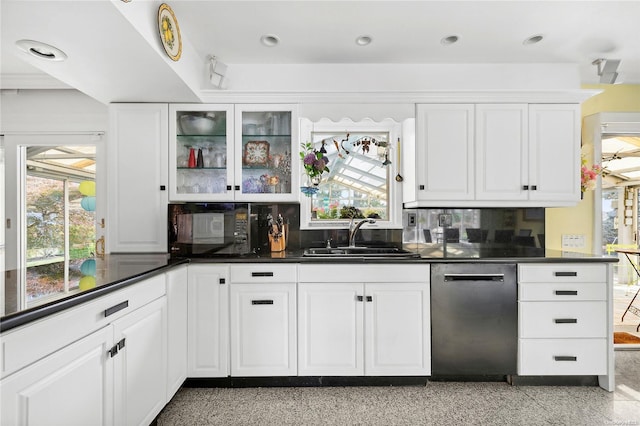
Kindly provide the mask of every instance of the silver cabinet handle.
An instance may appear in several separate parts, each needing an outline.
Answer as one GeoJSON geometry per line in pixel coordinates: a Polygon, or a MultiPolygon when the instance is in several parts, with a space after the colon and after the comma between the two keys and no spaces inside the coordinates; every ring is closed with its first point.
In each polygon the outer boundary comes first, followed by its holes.
{"type": "Polygon", "coordinates": [[[273,277],[275,273],[271,272],[252,272],[251,275],[253,277],[273,277]]]}
{"type": "Polygon", "coordinates": [[[554,356],[554,360],[557,361],[577,361],[577,357],[575,356],[554,356]]]}
{"type": "Polygon", "coordinates": [[[556,324],[575,324],[577,323],[577,319],[575,318],[561,318],[557,319],[553,319],[556,324]]]}
{"type": "Polygon", "coordinates": [[[571,295],[576,296],[578,295],[578,291],[576,290],[556,290],[555,293],[555,295],[571,295]]]}
{"type": "Polygon", "coordinates": [[[104,312],[104,316],[107,317],[115,313],[128,307],[128,300],[106,309],[104,312]]]}
{"type": "Polygon", "coordinates": [[[273,305],[275,301],[271,300],[252,300],[251,303],[253,305],[273,305]]]}

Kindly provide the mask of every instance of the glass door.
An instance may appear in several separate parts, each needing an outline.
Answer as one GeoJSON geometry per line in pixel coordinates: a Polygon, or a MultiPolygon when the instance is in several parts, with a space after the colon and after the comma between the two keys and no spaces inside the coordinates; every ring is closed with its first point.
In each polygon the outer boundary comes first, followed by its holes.
{"type": "Polygon", "coordinates": [[[189,104],[170,105],[170,151],[169,155],[170,171],[170,189],[169,196],[171,201],[220,201],[233,199],[233,125],[233,111],[231,105],[189,104]]]}
{"type": "Polygon", "coordinates": [[[96,257],[104,252],[98,250],[104,231],[104,181],[98,178],[98,173],[105,173],[99,160],[104,154],[104,146],[101,133],[90,134],[48,135],[10,135],[6,137],[8,157],[12,159],[6,173],[7,191],[7,229],[7,247],[12,247],[12,251],[6,251],[8,272],[2,291],[4,314],[9,314],[27,308],[49,302],[73,293],[93,289],[96,283],[96,257]]]}
{"type": "Polygon", "coordinates": [[[236,134],[240,136],[236,146],[235,195],[236,200],[253,201],[297,201],[299,190],[297,186],[299,161],[299,143],[297,139],[298,129],[297,117],[294,105],[236,105],[236,134]]]}

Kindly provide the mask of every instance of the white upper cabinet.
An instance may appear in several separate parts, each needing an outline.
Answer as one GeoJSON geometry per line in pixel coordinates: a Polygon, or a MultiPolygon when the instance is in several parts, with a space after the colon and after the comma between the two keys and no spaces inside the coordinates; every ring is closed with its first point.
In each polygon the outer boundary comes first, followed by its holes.
{"type": "Polygon", "coordinates": [[[522,189],[527,184],[529,171],[528,163],[527,140],[528,136],[527,132],[528,108],[526,104],[488,104],[476,106],[476,198],[480,200],[526,200],[528,193],[522,189]]]}
{"type": "Polygon", "coordinates": [[[171,104],[170,108],[169,129],[169,178],[170,185],[169,198],[173,201],[227,201],[233,199],[233,166],[234,162],[233,113],[233,105],[225,104],[171,104]]]}
{"type": "Polygon", "coordinates": [[[295,105],[270,104],[244,105],[220,104],[174,104],[170,106],[169,127],[169,160],[170,186],[169,199],[174,201],[298,201],[297,182],[298,178],[298,125],[295,105]]]}
{"type": "Polygon", "coordinates": [[[466,200],[473,200],[474,196],[473,175],[473,142],[474,106],[470,104],[423,104],[417,106],[416,117],[417,138],[415,155],[409,151],[404,154],[416,162],[416,199],[421,200],[449,200],[453,201],[466,200]]]}
{"type": "Polygon", "coordinates": [[[417,106],[416,117],[415,160],[410,152],[405,152],[406,163],[412,162],[408,170],[415,168],[415,177],[409,175],[405,182],[404,201],[406,207],[429,206],[469,207],[558,206],[575,205],[579,200],[579,180],[580,108],[578,104],[513,104],[426,104],[417,106]]]}
{"type": "Polygon", "coordinates": [[[580,199],[580,157],[581,115],[580,106],[576,104],[546,104],[542,105],[529,105],[529,184],[538,187],[534,190],[530,187],[529,199],[537,201],[548,201],[569,204],[576,204],[580,199]]]}
{"type": "Polygon", "coordinates": [[[300,192],[298,187],[299,175],[299,129],[296,105],[282,104],[247,104],[235,106],[235,172],[234,185],[235,199],[243,201],[298,201],[300,192]]]}
{"type": "Polygon", "coordinates": [[[109,109],[110,131],[108,146],[108,201],[109,215],[106,223],[108,252],[167,252],[167,234],[165,230],[167,225],[167,209],[168,197],[167,193],[168,177],[167,148],[168,104],[110,104],[109,109]]]}

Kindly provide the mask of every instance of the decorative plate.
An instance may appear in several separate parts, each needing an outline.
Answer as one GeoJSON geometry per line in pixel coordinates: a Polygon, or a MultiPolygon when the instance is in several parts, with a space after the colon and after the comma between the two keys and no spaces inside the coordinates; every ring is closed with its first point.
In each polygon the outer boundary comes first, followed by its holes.
{"type": "Polygon", "coordinates": [[[180,32],[177,20],[174,13],[169,5],[163,2],[158,11],[158,25],[160,36],[164,49],[169,57],[174,61],[178,61],[182,52],[182,45],[180,32]]]}
{"type": "Polygon", "coordinates": [[[250,166],[264,166],[268,164],[269,158],[269,154],[270,146],[268,141],[248,141],[244,147],[243,160],[244,164],[250,166]]]}

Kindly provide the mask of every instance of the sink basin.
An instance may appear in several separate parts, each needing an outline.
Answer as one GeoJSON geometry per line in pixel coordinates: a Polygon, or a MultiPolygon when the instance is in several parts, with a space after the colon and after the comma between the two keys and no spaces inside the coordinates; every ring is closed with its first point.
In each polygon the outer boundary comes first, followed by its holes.
{"type": "Polygon", "coordinates": [[[335,248],[310,248],[305,250],[303,254],[304,257],[364,257],[387,258],[415,258],[420,257],[418,253],[413,252],[395,247],[339,247],[335,248]]]}

